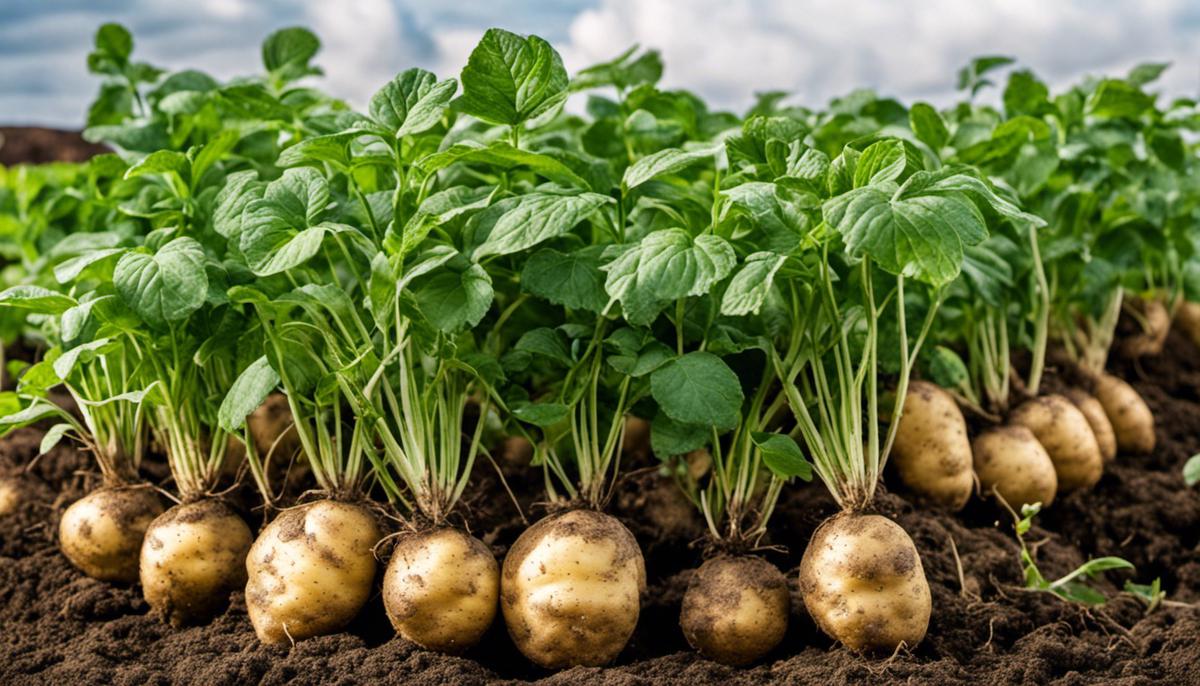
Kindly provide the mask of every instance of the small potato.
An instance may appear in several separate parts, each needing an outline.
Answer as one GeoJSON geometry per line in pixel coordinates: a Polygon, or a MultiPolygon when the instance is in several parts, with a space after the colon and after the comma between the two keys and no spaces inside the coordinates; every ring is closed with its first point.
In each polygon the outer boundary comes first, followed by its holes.
{"type": "Polygon", "coordinates": [[[1045,449],[1055,467],[1060,492],[1091,488],[1100,479],[1103,469],[1103,461],[1097,440],[1085,415],[1069,400],[1064,396],[1053,394],[1032,399],[1024,403],[1010,414],[1009,420],[1011,424],[1024,426],[1030,429],[1045,449]]]}
{"type": "Polygon", "coordinates": [[[1058,481],[1054,465],[1045,449],[1026,426],[1011,425],[996,427],[985,431],[975,438],[972,445],[975,471],[979,478],[983,494],[990,495],[994,488],[1008,505],[1018,512],[1023,505],[1038,503],[1048,507],[1053,501],[1058,489],[1058,481]]]}
{"type": "Polygon", "coordinates": [[[299,436],[293,424],[293,419],[287,396],[281,393],[272,393],[247,419],[247,424],[258,453],[265,458],[273,446],[272,460],[278,460],[285,464],[300,450],[299,436]]]}
{"type": "Polygon", "coordinates": [[[370,596],[376,570],[373,548],[381,536],[374,515],[362,505],[330,500],[321,500],[286,510],[262,531],[250,550],[246,563],[248,574],[246,597],[248,613],[260,641],[271,644],[331,633],[345,627],[359,612],[370,596]]]}
{"type": "Polygon", "coordinates": [[[960,511],[970,497],[974,486],[971,448],[965,420],[953,397],[937,385],[926,381],[914,381],[909,386],[890,459],[903,483],[921,498],[952,511],[960,511]]]}
{"type": "Polygon", "coordinates": [[[1102,460],[1106,463],[1113,461],[1117,453],[1117,443],[1113,427],[1106,414],[1102,405],[1095,397],[1079,388],[1070,388],[1064,394],[1084,415],[1094,434],[1101,454],[1102,460]]]}
{"type": "Polygon", "coordinates": [[[74,503],[63,512],[59,527],[59,541],[62,552],[74,565],[90,577],[109,582],[133,583],[139,579],[139,555],[145,533],[153,520],[163,512],[161,501],[153,489],[146,487],[130,486],[103,488],[96,490],[74,503]]]}
{"type": "Polygon", "coordinates": [[[173,506],[153,521],[146,533],[141,550],[140,575],[144,596],[150,606],[175,627],[209,619],[226,606],[231,592],[243,587],[247,578],[245,561],[252,542],[252,535],[245,521],[224,502],[212,498],[173,506]]]}
{"type": "Polygon", "coordinates": [[[1153,451],[1156,442],[1154,418],[1147,404],[1132,386],[1117,377],[1107,374],[1100,374],[1095,383],[1095,396],[1102,406],[1112,425],[1116,438],[1117,445],[1120,452],[1136,454],[1147,454],[1153,451]]]}
{"type": "Polygon", "coordinates": [[[597,511],[580,509],[546,517],[527,529],[513,545],[503,563],[501,579],[501,606],[510,636],[523,654],[533,662],[550,669],[576,665],[601,666],[613,660],[624,647],[635,629],[640,611],[640,597],[647,585],[643,556],[633,535],[617,519],[597,511]]]}
{"type": "Polygon", "coordinates": [[[842,513],[827,520],[817,529],[802,558],[799,577],[801,593],[808,612],[823,631],[852,650],[863,652],[894,652],[902,643],[912,649],[925,637],[931,613],[931,594],[919,555],[910,537],[898,524],[882,516],[854,513],[842,513]]]}
{"type": "Polygon", "coordinates": [[[1200,303],[1182,301],[1176,311],[1173,323],[1195,346],[1200,347],[1200,303]]]}
{"type": "Polygon", "coordinates": [[[390,622],[401,636],[427,649],[459,654],[477,643],[491,625],[497,611],[499,592],[499,566],[490,549],[479,540],[458,529],[443,527],[399,539],[383,579],[383,600],[390,622]]]}
{"type": "Polygon", "coordinates": [[[1138,333],[1124,337],[1118,344],[1118,352],[1125,358],[1136,358],[1161,354],[1171,325],[1171,318],[1161,298],[1139,298],[1131,301],[1131,307],[1139,311],[1144,321],[1138,333]]]}
{"type": "Polygon", "coordinates": [[[8,514],[16,510],[21,502],[23,489],[19,480],[11,477],[0,477],[0,516],[8,514]]]}
{"type": "Polygon", "coordinates": [[[643,460],[651,458],[651,425],[647,420],[628,414],[625,418],[624,434],[622,440],[622,452],[624,459],[635,460],[643,460]]]}
{"type": "Polygon", "coordinates": [[[534,457],[534,447],[529,440],[521,436],[508,436],[502,441],[499,452],[504,465],[516,468],[527,468],[534,457]]]}
{"type": "Polygon", "coordinates": [[[733,666],[749,664],[765,656],[781,642],[787,629],[790,601],[786,578],[777,567],[758,557],[724,555],[707,560],[692,576],[682,602],[681,627],[690,645],[707,658],[733,666]]]}

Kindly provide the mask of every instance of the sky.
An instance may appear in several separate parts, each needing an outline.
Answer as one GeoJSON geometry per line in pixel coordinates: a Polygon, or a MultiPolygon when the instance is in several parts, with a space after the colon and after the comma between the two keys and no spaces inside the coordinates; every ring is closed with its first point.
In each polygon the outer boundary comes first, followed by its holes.
{"type": "Polygon", "coordinates": [[[859,86],[904,99],[946,103],[954,96],[955,72],[974,55],[1008,54],[1055,86],[1092,74],[1122,74],[1141,62],[1169,62],[1173,65],[1156,88],[1168,96],[1200,96],[1200,0],[536,0],[528,2],[513,0],[122,0],[0,0],[0,123],[79,127],[99,83],[85,71],[85,59],[97,25],[118,20],[134,31],[135,58],[173,69],[195,67],[222,78],[260,70],[260,40],[274,29],[301,24],[315,30],[324,45],[316,60],[327,75],[317,83],[335,95],[364,106],[373,91],[401,70],[418,65],[445,77],[457,75],[482,31],[493,26],[544,37],[557,47],[570,71],[611,58],[634,43],[662,51],[666,66],[663,87],[693,89],[716,107],[739,110],[751,104],[755,91],[789,90],[795,103],[817,105],[859,86]]]}

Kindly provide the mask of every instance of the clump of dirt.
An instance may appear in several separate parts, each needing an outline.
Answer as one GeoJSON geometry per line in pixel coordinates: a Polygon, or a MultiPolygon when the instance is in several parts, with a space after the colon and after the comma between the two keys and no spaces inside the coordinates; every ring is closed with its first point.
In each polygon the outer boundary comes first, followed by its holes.
{"type": "MultiPolygon", "coordinates": [[[[0,464],[35,483],[22,514],[0,518],[0,639],[0,683],[211,684],[353,683],[464,684],[535,682],[545,684],[759,684],[765,682],[839,684],[1200,684],[1200,609],[1186,605],[1200,603],[1200,493],[1182,484],[1181,464],[1200,449],[1200,354],[1182,337],[1172,334],[1162,355],[1134,362],[1114,361],[1112,371],[1131,381],[1155,411],[1159,447],[1148,457],[1119,457],[1092,491],[1066,495],[1041,515],[1026,539],[1036,545],[1038,563],[1047,578],[1062,576],[1090,557],[1116,554],[1138,565],[1135,571],[1110,572],[1095,583],[1112,599],[1102,607],[1088,609],[1024,590],[1010,515],[976,499],[962,513],[950,514],[915,507],[900,495],[881,493],[877,509],[899,522],[914,539],[928,579],[935,609],[927,637],[917,648],[886,659],[863,658],[835,645],[812,624],[796,588],[796,569],[812,531],[837,509],[820,484],[790,486],[780,501],[764,556],[786,572],[793,599],[788,636],[772,654],[751,668],[730,668],[702,659],[689,649],[678,625],[680,603],[693,570],[703,561],[694,522],[681,523],[651,469],[621,483],[611,510],[629,526],[645,552],[649,586],[637,631],[615,665],[550,673],[535,668],[519,655],[499,621],[479,645],[460,658],[430,653],[394,636],[377,596],[347,631],[286,646],[262,646],[256,639],[239,592],[225,612],[208,625],[174,631],[153,617],[138,588],[107,585],[82,576],[58,553],[53,534],[58,511],[87,491],[89,460],[65,444],[24,470],[36,453],[41,431],[25,428],[0,442],[0,464]],[[1126,579],[1148,582],[1158,577],[1173,603],[1147,614],[1140,600],[1119,592],[1126,579]]],[[[480,464],[464,515],[471,528],[501,558],[527,525],[494,470],[480,464]]],[[[540,472],[503,464],[505,482],[530,522],[543,516],[540,472]]],[[[165,478],[159,461],[149,459],[143,470],[152,481],[165,478]]]]}

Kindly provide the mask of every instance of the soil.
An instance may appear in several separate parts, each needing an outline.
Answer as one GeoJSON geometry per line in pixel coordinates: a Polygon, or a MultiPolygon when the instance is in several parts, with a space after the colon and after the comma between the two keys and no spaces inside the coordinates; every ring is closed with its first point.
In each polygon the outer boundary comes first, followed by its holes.
{"type": "MultiPolygon", "coordinates": [[[[647,558],[648,588],[636,634],[613,666],[546,673],[520,657],[499,621],[478,646],[459,658],[427,652],[394,635],[377,594],[346,632],[282,646],[264,646],[255,638],[241,593],[235,593],[229,608],[207,625],[174,630],[154,617],[138,588],[109,585],[83,576],[58,551],[54,536],[61,511],[96,483],[88,458],[64,443],[35,461],[43,430],[30,426],[0,440],[0,476],[19,475],[26,496],[16,511],[0,520],[0,684],[26,684],[472,684],[511,683],[628,685],[641,684],[919,684],[1200,685],[1200,492],[1184,487],[1180,468],[1200,447],[1200,356],[1190,342],[1172,332],[1161,355],[1136,362],[1115,361],[1110,370],[1133,383],[1156,415],[1158,447],[1148,456],[1119,456],[1092,490],[1063,496],[1041,515],[1026,539],[1036,543],[1037,561],[1046,578],[1057,578],[1091,557],[1117,554],[1138,566],[1135,572],[1110,572],[1095,585],[1112,599],[1091,610],[1024,589],[1010,516],[977,499],[956,515],[914,507],[903,494],[882,493],[877,508],[900,523],[915,541],[928,579],[935,609],[926,639],[915,650],[864,658],[835,645],[812,624],[796,590],[797,567],[814,529],[837,509],[819,483],[788,488],[771,523],[767,558],[786,572],[793,597],[789,629],[782,645],[752,668],[729,668],[704,659],[689,649],[678,624],[681,601],[692,571],[702,563],[701,526],[649,469],[636,472],[614,494],[612,511],[632,530],[647,558]],[[1127,579],[1146,583],[1158,577],[1170,603],[1148,613],[1140,600],[1119,590],[1127,579]]],[[[531,520],[540,517],[541,474],[502,461],[505,483],[522,507],[519,511],[488,464],[479,465],[467,512],[474,533],[502,557],[531,520]]],[[[143,465],[144,477],[161,484],[167,475],[160,460],[143,465]]]]}
{"type": "Polygon", "coordinates": [[[77,162],[86,160],[94,155],[109,151],[104,146],[87,142],[78,131],[73,131],[36,127],[0,127],[0,165],[12,165],[20,163],[41,163],[61,161],[77,162]]]}

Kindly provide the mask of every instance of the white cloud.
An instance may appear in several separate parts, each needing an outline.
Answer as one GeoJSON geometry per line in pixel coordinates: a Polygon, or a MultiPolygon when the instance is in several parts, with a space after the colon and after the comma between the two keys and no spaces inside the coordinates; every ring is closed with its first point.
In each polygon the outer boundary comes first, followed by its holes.
{"type": "Polygon", "coordinates": [[[570,42],[562,48],[565,59],[574,69],[609,57],[633,42],[662,50],[666,66],[665,86],[692,88],[723,106],[745,106],[754,91],[781,88],[794,92],[799,101],[817,105],[856,86],[872,87],[900,97],[943,99],[953,92],[955,70],[976,54],[995,53],[1014,55],[1055,84],[1088,73],[1119,73],[1144,60],[1168,60],[1176,63],[1165,85],[1177,91],[1200,80],[1194,49],[1200,32],[1187,0],[1147,0],[1136,3],[1115,3],[1084,0],[972,0],[760,0],[736,3],[722,0],[603,0],[599,7],[581,12],[570,27],[570,42]]]}

